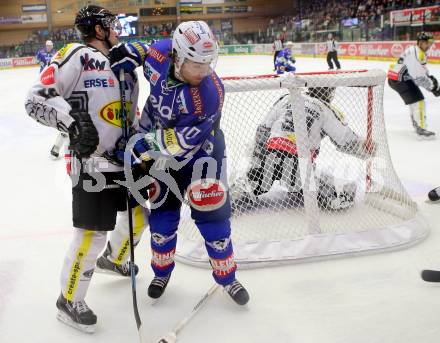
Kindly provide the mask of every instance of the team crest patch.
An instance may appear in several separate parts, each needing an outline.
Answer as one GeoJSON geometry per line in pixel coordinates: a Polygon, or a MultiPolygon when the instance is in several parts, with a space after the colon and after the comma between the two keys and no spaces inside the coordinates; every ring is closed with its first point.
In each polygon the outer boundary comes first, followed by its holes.
{"type": "Polygon", "coordinates": [[[226,201],[227,197],[226,189],[224,185],[220,180],[212,179],[205,179],[203,180],[198,180],[193,182],[188,186],[187,193],[190,204],[192,207],[200,211],[212,211],[218,209],[224,205],[226,201]]]}

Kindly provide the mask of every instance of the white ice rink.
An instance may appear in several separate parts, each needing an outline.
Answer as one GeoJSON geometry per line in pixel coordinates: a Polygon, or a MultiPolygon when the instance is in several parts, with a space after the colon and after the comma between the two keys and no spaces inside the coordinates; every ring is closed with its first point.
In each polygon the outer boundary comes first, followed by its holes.
{"type": "MultiPolygon", "coordinates": [[[[386,124],[393,163],[399,177],[430,223],[432,231],[428,238],[420,244],[405,250],[368,256],[245,271],[239,271],[238,277],[248,288],[251,298],[248,308],[240,308],[220,291],[181,333],[179,343],[436,343],[440,340],[440,285],[425,284],[419,277],[420,270],[426,268],[440,268],[440,216],[439,205],[426,202],[427,191],[440,184],[440,137],[434,141],[419,141],[413,132],[407,109],[396,93],[386,86],[384,100],[386,124]]],[[[1,163],[0,176],[0,343],[80,343],[95,342],[110,343],[137,343],[137,332],[132,310],[130,280],[95,273],[88,293],[87,302],[99,318],[95,335],[87,335],[63,325],[56,320],[55,302],[59,294],[59,272],[71,235],[71,192],[63,161],[49,160],[49,150],[55,137],[55,131],[38,124],[27,116],[24,109],[24,95],[38,74],[37,68],[0,71],[0,152],[1,163]]],[[[152,305],[147,299],[146,288],[153,275],[149,265],[148,232],[136,250],[136,262],[141,268],[137,281],[139,311],[144,324],[144,335],[156,339],[173,328],[175,324],[187,314],[213,282],[209,271],[178,264],[163,299],[152,305]]],[[[245,74],[267,74],[272,72],[271,56],[220,57],[217,70],[221,76],[245,74]]],[[[440,136],[440,99],[426,93],[429,127],[440,136]]],[[[324,59],[297,58],[297,71],[316,71],[327,69],[324,59]]],[[[342,60],[343,69],[378,68],[386,70],[389,62],[342,60]]],[[[430,70],[440,79],[440,65],[429,65],[430,70]]]]}

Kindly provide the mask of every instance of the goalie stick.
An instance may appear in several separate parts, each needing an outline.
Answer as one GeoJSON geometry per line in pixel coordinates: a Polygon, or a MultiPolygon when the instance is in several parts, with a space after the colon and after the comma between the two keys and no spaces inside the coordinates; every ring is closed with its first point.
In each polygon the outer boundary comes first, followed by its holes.
{"type": "Polygon", "coordinates": [[[440,271],[438,270],[423,270],[421,274],[421,277],[424,281],[429,282],[434,282],[439,283],[440,281],[440,271]]]}
{"type": "Polygon", "coordinates": [[[193,308],[191,313],[189,314],[178,323],[173,330],[169,332],[158,340],[157,343],[175,343],[177,340],[177,336],[178,334],[198,312],[212,295],[220,288],[220,284],[214,284],[208,291],[199,301],[193,308]]]}

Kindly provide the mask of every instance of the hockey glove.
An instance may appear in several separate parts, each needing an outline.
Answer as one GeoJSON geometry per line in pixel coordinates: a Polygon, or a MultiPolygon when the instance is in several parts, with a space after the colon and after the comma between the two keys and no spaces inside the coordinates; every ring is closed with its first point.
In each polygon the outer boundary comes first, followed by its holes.
{"type": "Polygon", "coordinates": [[[433,75],[431,75],[429,76],[433,83],[433,89],[432,87],[431,91],[436,97],[440,96],[440,90],[439,86],[438,81],[433,75]]]}
{"type": "MultiPolygon", "coordinates": [[[[159,148],[156,142],[154,133],[148,133],[144,135],[138,134],[138,138],[135,143],[133,147],[130,151],[130,160],[131,166],[134,166],[152,159],[155,157],[155,152],[159,152],[159,148]]],[[[113,159],[117,161],[122,165],[124,164],[124,156],[126,149],[127,142],[125,140],[123,136],[116,142],[116,147],[113,153],[113,159]]],[[[131,138],[135,133],[136,134],[133,130],[130,135],[131,138]]]]}
{"type": "Polygon", "coordinates": [[[113,72],[118,76],[120,69],[124,69],[125,72],[130,73],[134,71],[138,67],[143,64],[148,51],[148,47],[140,42],[135,42],[131,43],[122,43],[117,45],[110,49],[109,54],[110,65],[113,72]]]}
{"type": "Polygon", "coordinates": [[[93,123],[89,114],[86,112],[75,110],[70,111],[70,116],[74,118],[75,121],[69,126],[68,130],[70,143],[69,144],[69,149],[74,151],[81,157],[89,157],[96,149],[99,143],[99,137],[98,132],[93,123]]]}

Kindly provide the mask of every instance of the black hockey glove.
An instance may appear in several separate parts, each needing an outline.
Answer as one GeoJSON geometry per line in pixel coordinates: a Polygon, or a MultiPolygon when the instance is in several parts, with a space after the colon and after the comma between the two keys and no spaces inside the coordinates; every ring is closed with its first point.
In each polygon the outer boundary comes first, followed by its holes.
{"type": "Polygon", "coordinates": [[[71,110],[70,115],[76,120],[69,126],[68,130],[70,142],[69,145],[69,149],[74,151],[81,157],[89,157],[96,149],[99,143],[99,136],[97,130],[94,125],[89,114],[86,112],[75,110],[71,110]]]}
{"type": "Polygon", "coordinates": [[[433,87],[431,91],[436,97],[440,96],[440,90],[439,86],[438,81],[433,75],[428,76],[430,77],[433,83],[433,87]]]}

